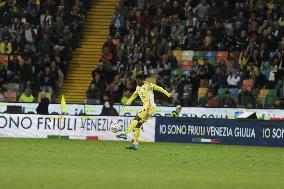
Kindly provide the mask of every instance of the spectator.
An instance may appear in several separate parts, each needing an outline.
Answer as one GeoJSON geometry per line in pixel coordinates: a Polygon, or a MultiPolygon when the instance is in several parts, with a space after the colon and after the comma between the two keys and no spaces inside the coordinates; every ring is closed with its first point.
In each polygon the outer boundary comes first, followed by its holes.
{"type": "Polygon", "coordinates": [[[240,84],[241,79],[236,68],[234,68],[232,72],[228,75],[227,79],[227,83],[229,88],[238,88],[239,82],[240,84]]]}
{"type": "Polygon", "coordinates": [[[52,20],[53,18],[50,14],[49,10],[48,9],[44,11],[42,15],[41,13],[40,19],[40,22],[41,26],[48,25],[52,25],[52,20]]]}
{"type": "Polygon", "coordinates": [[[229,21],[232,17],[233,15],[233,11],[231,10],[233,10],[231,6],[230,5],[228,0],[225,0],[222,7],[221,6],[221,10],[222,16],[225,21],[229,21]]]}
{"type": "Polygon", "coordinates": [[[209,107],[211,108],[218,107],[218,101],[216,97],[216,96],[213,95],[212,91],[208,91],[206,96],[201,98],[199,101],[199,106],[204,107],[209,107]]]}
{"type": "Polygon", "coordinates": [[[49,100],[44,94],[41,98],[41,99],[36,110],[37,112],[37,114],[46,115],[50,114],[49,113],[48,109],[50,101],[49,100]]]}
{"type": "Polygon", "coordinates": [[[14,54],[22,54],[24,50],[25,46],[25,45],[24,41],[23,41],[21,36],[19,34],[18,36],[17,34],[16,39],[13,40],[12,45],[12,49],[14,50],[12,50],[14,54]]]}
{"type": "Polygon", "coordinates": [[[101,95],[102,97],[101,91],[98,89],[94,83],[91,83],[86,93],[88,94],[86,94],[87,98],[87,103],[90,104],[100,104],[101,100],[101,95]]]}
{"type": "Polygon", "coordinates": [[[227,81],[227,77],[226,72],[222,72],[221,69],[222,68],[217,67],[214,76],[213,74],[212,85],[213,90],[214,88],[215,93],[217,92],[219,88],[226,88],[227,84],[226,79],[227,81]]]}
{"type": "Polygon", "coordinates": [[[194,8],[194,12],[198,15],[198,17],[202,20],[207,13],[208,9],[209,11],[210,6],[207,2],[207,0],[201,0],[201,2],[197,5],[198,6],[194,8]]]}
{"type": "Polygon", "coordinates": [[[125,20],[123,15],[121,15],[117,9],[115,9],[113,18],[112,19],[110,26],[110,32],[111,36],[114,36],[115,32],[118,31],[120,35],[124,35],[125,24],[125,20]]]}
{"type": "Polygon", "coordinates": [[[151,25],[152,27],[153,19],[151,15],[150,15],[148,10],[145,10],[140,16],[139,22],[143,28],[148,29],[150,29],[151,25]]]}
{"type": "Polygon", "coordinates": [[[103,116],[119,116],[118,112],[117,111],[112,105],[109,101],[105,101],[104,104],[103,109],[102,107],[102,111],[100,115],[103,116]]]}
{"type": "Polygon", "coordinates": [[[238,107],[253,108],[257,107],[256,106],[256,101],[254,97],[250,91],[248,91],[246,86],[243,86],[242,89],[241,93],[239,93],[238,98],[238,107]]]}
{"type": "Polygon", "coordinates": [[[11,41],[10,43],[6,37],[3,42],[0,43],[0,54],[3,54],[8,55],[12,53],[12,48],[11,41]]]}
{"type": "Polygon", "coordinates": [[[121,102],[122,105],[126,105],[127,100],[131,97],[131,91],[130,90],[126,90],[123,94],[123,95],[120,102],[121,102]]]}
{"type": "Polygon", "coordinates": [[[44,73],[42,73],[39,79],[40,83],[41,89],[43,92],[47,92],[52,93],[54,91],[55,81],[52,75],[50,67],[45,67],[44,73]]]}
{"type": "Polygon", "coordinates": [[[170,64],[172,69],[177,69],[179,67],[178,62],[175,56],[173,55],[172,50],[168,50],[167,58],[167,62],[170,64]]]}
{"type": "Polygon", "coordinates": [[[33,66],[31,60],[31,58],[25,58],[24,60],[20,59],[19,66],[18,70],[16,71],[20,73],[20,78],[22,82],[24,88],[25,86],[26,88],[27,83],[32,81],[33,77],[33,66]]]}
{"type": "Polygon", "coordinates": [[[55,83],[55,89],[58,93],[58,91],[63,85],[64,79],[64,75],[60,68],[59,69],[55,61],[52,61],[51,66],[51,74],[53,79],[54,77],[55,83]]]}
{"type": "Polygon", "coordinates": [[[219,102],[219,107],[224,108],[233,108],[237,106],[235,101],[231,96],[230,92],[228,91],[226,91],[224,96],[219,102]]]}
{"type": "MultiPolygon", "coordinates": [[[[264,86],[274,89],[281,78],[284,68],[282,52],[284,45],[282,17],[281,11],[283,3],[266,2],[242,1],[233,2],[227,0],[223,2],[202,0],[198,1],[156,1],[146,2],[139,15],[137,10],[129,0],[115,9],[115,14],[110,25],[110,37],[120,40],[119,44],[113,44],[109,38],[103,47],[108,49],[102,53],[106,60],[98,71],[102,72],[101,77],[107,74],[111,79],[101,79],[105,85],[112,83],[115,77],[114,73],[107,71],[107,66],[117,73],[131,78],[119,85],[117,99],[121,101],[122,91],[126,91],[127,85],[130,89],[134,78],[137,73],[142,73],[146,76],[156,77],[160,83],[177,91],[177,102],[197,105],[197,95],[200,79],[208,79],[214,96],[220,88],[230,88],[234,97],[243,79],[252,79],[260,83],[253,82],[256,89],[264,86]],[[181,72],[178,58],[185,57],[175,57],[172,52],[177,49],[199,51],[229,51],[229,56],[217,62],[214,68],[210,65],[214,63],[210,56],[210,64],[205,58],[204,61],[192,59],[193,65],[187,62],[182,67],[181,72]],[[183,80],[171,78],[171,72],[174,76],[184,74],[183,80]],[[266,82],[266,75],[269,81],[266,82]],[[275,7],[270,9],[267,7],[275,7]]],[[[167,104],[163,99],[159,99],[161,104],[167,104]]]]}
{"type": "Polygon", "coordinates": [[[34,98],[31,92],[31,89],[27,88],[24,92],[20,97],[18,101],[19,102],[30,103],[34,102],[34,98]]]}
{"type": "Polygon", "coordinates": [[[179,117],[180,111],[181,113],[182,108],[179,104],[177,107],[176,105],[176,110],[174,111],[172,111],[171,116],[174,117],[179,117]]]}
{"type": "Polygon", "coordinates": [[[263,72],[257,71],[254,83],[255,83],[254,86],[255,89],[262,89],[265,85],[266,87],[267,82],[267,78],[261,73],[263,72]]]}
{"type": "Polygon", "coordinates": [[[1,35],[1,38],[3,41],[8,40],[6,41],[11,41],[12,37],[12,35],[10,31],[9,32],[9,27],[7,26],[5,26],[1,35]]]}
{"type": "Polygon", "coordinates": [[[244,68],[248,63],[249,59],[249,55],[247,51],[243,51],[245,52],[241,52],[239,58],[239,63],[241,67],[241,69],[245,69],[244,68]]]}
{"type": "Polygon", "coordinates": [[[37,24],[37,19],[39,11],[39,7],[36,3],[36,0],[29,0],[26,7],[27,19],[28,22],[35,25],[37,24]]]}

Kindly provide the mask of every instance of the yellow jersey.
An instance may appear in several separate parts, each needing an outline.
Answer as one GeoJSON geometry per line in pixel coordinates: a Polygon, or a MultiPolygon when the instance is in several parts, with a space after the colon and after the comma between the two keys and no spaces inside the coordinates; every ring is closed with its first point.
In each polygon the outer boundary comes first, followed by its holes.
{"type": "Polygon", "coordinates": [[[137,86],[135,91],[132,95],[128,100],[126,103],[126,105],[130,105],[137,96],[139,96],[143,104],[143,107],[148,107],[149,105],[152,106],[156,106],[155,102],[154,101],[154,95],[153,91],[155,90],[160,92],[164,94],[169,97],[172,95],[166,91],[166,90],[161,87],[151,83],[143,82],[145,83],[141,86],[137,86]]]}

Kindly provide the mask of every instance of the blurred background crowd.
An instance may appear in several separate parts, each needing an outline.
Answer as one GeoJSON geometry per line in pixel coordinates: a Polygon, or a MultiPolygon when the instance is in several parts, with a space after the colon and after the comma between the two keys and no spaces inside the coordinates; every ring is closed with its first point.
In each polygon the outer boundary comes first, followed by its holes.
{"type": "Polygon", "coordinates": [[[80,39],[84,24],[86,13],[90,5],[90,0],[0,0],[0,59],[0,101],[14,101],[15,98],[22,102],[33,102],[40,92],[47,92],[53,96],[57,96],[61,86],[63,85],[65,75],[66,75],[69,62],[72,56],[72,50],[80,45],[80,39]]]}
{"type": "MultiPolygon", "coordinates": [[[[284,1],[278,0],[161,0],[120,0],[119,5],[114,8],[114,14],[109,27],[109,36],[104,43],[100,60],[92,73],[93,79],[86,93],[86,103],[93,104],[101,104],[105,101],[124,104],[134,91],[136,75],[141,74],[145,76],[146,81],[155,83],[163,87],[174,95],[174,99],[170,100],[159,93],[156,94],[156,104],[169,106],[179,104],[184,106],[221,107],[274,108],[282,108],[284,91],[284,1]]],[[[64,81],[73,50],[80,46],[85,20],[92,0],[0,0],[0,90],[0,101],[8,101],[15,98],[20,102],[33,102],[41,92],[48,92],[53,96],[57,96],[64,81]]],[[[141,104],[138,99],[135,104],[141,104]]]]}
{"type": "MultiPolygon", "coordinates": [[[[121,0],[119,5],[115,8],[109,29],[109,37],[102,48],[102,54],[99,65],[93,72],[93,80],[86,95],[87,102],[93,104],[100,103],[106,99],[110,99],[114,103],[125,103],[135,89],[135,76],[142,73],[149,82],[154,82],[174,94],[174,100],[170,101],[165,97],[157,93],[156,103],[160,105],[171,105],[180,104],[184,106],[223,107],[271,108],[275,107],[282,108],[284,57],[284,1],[278,0],[188,0],[146,0],[142,1],[128,0],[121,0]]],[[[135,104],[140,104],[139,99],[135,104]]]]}

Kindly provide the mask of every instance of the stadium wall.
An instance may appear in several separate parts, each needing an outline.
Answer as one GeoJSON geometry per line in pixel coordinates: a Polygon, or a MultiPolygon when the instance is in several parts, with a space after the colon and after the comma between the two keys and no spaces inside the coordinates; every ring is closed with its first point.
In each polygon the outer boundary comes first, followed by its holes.
{"type": "Polygon", "coordinates": [[[208,143],[215,143],[231,145],[261,146],[284,146],[284,121],[248,120],[239,120],[235,119],[230,120],[226,119],[211,119],[189,118],[178,118],[160,117],[156,117],[156,123],[155,142],[165,142],[208,143]]]}
{"type": "MultiPolygon", "coordinates": [[[[284,121],[262,120],[245,120],[231,119],[193,118],[181,117],[177,118],[167,117],[152,117],[143,126],[140,141],[151,142],[173,142],[196,143],[213,143],[233,145],[260,146],[284,146],[284,121]]],[[[19,114],[0,114],[0,137],[21,138],[58,138],[71,139],[94,140],[121,140],[116,138],[115,133],[111,132],[110,125],[114,122],[121,126],[120,132],[125,131],[133,117],[117,116],[69,116],[51,115],[45,116],[41,115],[19,114]]],[[[130,142],[133,138],[133,135],[129,137],[130,142]]]]}
{"type": "MultiPolygon", "coordinates": [[[[89,139],[96,140],[118,140],[115,133],[111,132],[110,127],[111,123],[116,122],[120,125],[120,132],[125,131],[133,117],[125,117],[119,116],[115,117],[93,116],[61,116],[57,115],[53,116],[36,115],[22,114],[2,114],[0,117],[0,137],[23,138],[60,138],[77,139],[81,139],[85,140],[89,139]]],[[[142,130],[141,141],[150,142],[155,142],[155,130],[153,126],[155,123],[155,118],[153,118],[148,120],[142,130]]],[[[132,140],[133,136],[130,136],[129,139],[132,140]]]]}
{"type": "MultiPolygon", "coordinates": [[[[257,116],[267,120],[273,119],[284,118],[284,110],[276,109],[255,109],[233,108],[212,108],[190,107],[183,107],[180,117],[188,117],[211,118],[217,118],[234,119],[238,116],[244,113],[252,112],[257,114],[257,116]]],[[[68,115],[80,115],[84,114],[89,115],[100,115],[103,105],[94,105],[72,104],[68,104],[67,107],[68,111],[68,115]]],[[[0,103],[0,112],[5,113],[8,105],[17,106],[22,106],[23,113],[36,113],[36,109],[38,105],[37,103],[0,103]]],[[[113,107],[118,111],[120,116],[135,116],[137,112],[141,111],[141,106],[124,106],[124,108],[118,104],[113,107]]],[[[160,116],[170,116],[172,111],[175,110],[175,107],[162,107],[158,106],[156,111],[155,117],[160,116]]],[[[49,104],[49,114],[61,114],[60,104],[49,104]]]]}

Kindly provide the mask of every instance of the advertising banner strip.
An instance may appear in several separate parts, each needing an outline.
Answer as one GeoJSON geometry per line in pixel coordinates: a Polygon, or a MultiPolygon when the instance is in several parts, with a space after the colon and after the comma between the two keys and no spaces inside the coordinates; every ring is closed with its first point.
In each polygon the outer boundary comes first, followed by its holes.
{"type": "MultiPolygon", "coordinates": [[[[216,118],[235,119],[243,114],[256,113],[257,117],[267,120],[272,119],[279,119],[284,118],[284,110],[280,109],[256,109],[234,108],[216,108],[194,107],[183,107],[179,117],[187,117],[210,118],[216,118]]],[[[67,104],[68,115],[72,115],[76,116],[83,115],[100,115],[102,111],[103,105],[95,105],[73,104],[67,104]]],[[[22,106],[22,113],[36,113],[36,109],[39,103],[8,103],[4,102],[0,104],[0,113],[5,113],[7,110],[7,106],[22,106]]],[[[142,107],[140,106],[124,106],[124,108],[120,105],[114,105],[114,107],[118,112],[120,116],[136,116],[137,112],[141,111],[142,107]]],[[[166,116],[171,117],[171,112],[175,110],[175,107],[157,106],[157,110],[155,114],[156,117],[161,116],[166,116]]],[[[60,104],[49,104],[49,113],[54,115],[63,113],[61,111],[60,104]]]]}
{"type": "Polygon", "coordinates": [[[156,127],[155,138],[157,142],[182,142],[189,143],[193,142],[206,143],[215,143],[233,145],[262,146],[275,146],[284,147],[284,121],[256,120],[239,120],[217,119],[184,118],[156,117],[156,127]]]}
{"type": "MultiPolygon", "coordinates": [[[[0,114],[0,137],[23,138],[55,138],[70,139],[93,140],[121,140],[116,138],[116,134],[111,131],[111,124],[115,122],[119,127],[119,132],[124,132],[128,127],[133,117],[107,116],[69,116],[51,115],[17,114],[0,114]]],[[[155,142],[155,118],[152,118],[143,124],[143,128],[140,137],[140,141],[149,142],[155,142]]],[[[133,138],[133,134],[128,137],[130,142],[133,138]]]]}

